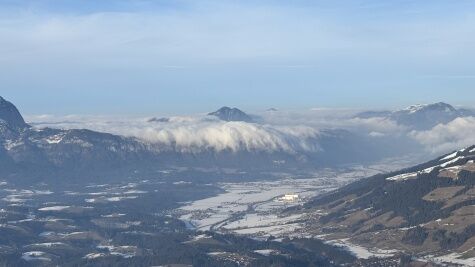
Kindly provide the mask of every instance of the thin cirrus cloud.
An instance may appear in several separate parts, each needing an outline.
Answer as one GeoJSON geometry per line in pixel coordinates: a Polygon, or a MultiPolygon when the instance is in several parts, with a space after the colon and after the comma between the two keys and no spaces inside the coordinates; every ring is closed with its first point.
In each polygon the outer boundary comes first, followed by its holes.
{"type": "MultiPolygon", "coordinates": [[[[125,60],[133,59],[132,65],[158,66],[179,66],[178,62],[191,65],[243,61],[270,63],[278,59],[302,62],[328,58],[369,56],[369,60],[390,59],[396,62],[398,57],[387,52],[393,52],[419,57],[454,55],[455,50],[473,44],[472,32],[473,18],[469,16],[456,19],[452,17],[432,18],[408,17],[408,22],[370,17],[360,18],[356,15],[350,15],[351,8],[343,9],[327,9],[316,7],[307,10],[305,6],[253,5],[245,1],[240,4],[229,1],[217,2],[205,0],[201,6],[185,1],[189,8],[150,12],[139,10],[134,12],[120,11],[111,12],[100,8],[86,13],[76,14],[35,10],[2,19],[1,35],[4,45],[18,45],[16,51],[25,53],[25,48],[32,48],[56,59],[60,58],[81,60],[84,64],[89,63],[113,64],[125,60]],[[99,56],[94,59],[83,55],[99,56]],[[346,24],[353,22],[352,28],[346,24]],[[348,14],[348,18],[339,17],[348,14]],[[364,53],[358,56],[356,52],[364,53]]],[[[276,63],[275,66],[307,66],[304,64],[288,64],[276,63]]]]}
{"type": "Polygon", "coordinates": [[[105,1],[105,4],[68,1],[62,2],[41,0],[37,1],[14,1],[0,5],[0,70],[4,75],[0,76],[7,97],[21,102],[30,113],[37,113],[34,109],[40,107],[49,113],[119,113],[119,106],[128,113],[148,113],[155,111],[176,113],[208,110],[215,105],[231,104],[245,108],[261,106],[308,107],[316,105],[337,106],[376,106],[410,104],[408,100],[420,102],[432,102],[440,99],[465,104],[467,94],[473,96],[470,79],[443,78],[473,75],[472,63],[475,58],[471,48],[475,45],[473,5],[468,0],[449,4],[439,1],[431,4],[394,1],[383,3],[368,0],[354,1],[336,4],[326,1],[230,1],[105,1]],[[91,105],[72,109],[77,97],[90,99],[91,105]],[[446,92],[449,87],[459,93],[446,92]]]}

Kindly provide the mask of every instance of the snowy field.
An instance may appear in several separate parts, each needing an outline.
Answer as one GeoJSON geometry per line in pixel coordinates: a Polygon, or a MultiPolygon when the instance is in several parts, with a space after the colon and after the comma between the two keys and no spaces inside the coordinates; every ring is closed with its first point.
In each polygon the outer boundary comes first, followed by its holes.
{"type": "Polygon", "coordinates": [[[379,173],[395,170],[409,165],[408,161],[402,159],[396,160],[385,161],[371,166],[356,166],[338,170],[327,169],[311,174],[308,178],[296,177],[287,177],[275,180],[235,183],[224,183],[218,184],[225,192],[219,195],[209,198],[187,203],[179,209],[180,219],[186,222],[191,227],[201,230],[209,230],[221,232],[229,232],[251,236],[255,238],[294,236],[305,236],[305,233],[298,233],[305,215],[282,216],[280,211],[292,206],[301,205],[310,199],[320,194],[334,190],[353,181],[379,173]],[[298,194],[298,199],[294,201],[283,201],[279,199],[287,194],[298,194]]]}
{"type": "Polygon", "coordinates": [[[326,242],[326,243],[340,247],[347,250],[357,257],[361,259],[368,259],[372,257],[384,258],[393,256],[394,255],[399,251],[395,250],[386,250],[375,248],[368,248],[353,244],[353,243],[349,242],[349,239],[336,239],[338,240],[333,240],[326,242]]]}
{"type": "Polygon", "coordinates": [[[433,256],[431,255],[421,258],[421,260],[436,263],[436,264],[440,264],[443,266],[455,266],[453,265],[462,266],[468,266],[472,267],[475,266],[475,258],[468,258],[463,256],[463,253],[450,253],[450,254],[439,256],[433,256]]]}

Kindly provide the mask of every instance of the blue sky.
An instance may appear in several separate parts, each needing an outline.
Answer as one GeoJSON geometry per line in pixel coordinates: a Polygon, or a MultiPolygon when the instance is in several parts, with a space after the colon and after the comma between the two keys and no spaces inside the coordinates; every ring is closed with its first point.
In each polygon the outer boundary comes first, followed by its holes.
{"type": "Polygon", "coordinates": [[[445,101],[460,105],[472,105],[475,95],[475,50],[475,1],[280,1],[210,1],[156,1],[136,0],[66,1],[46,0],[24,1],[0,0],[0,94],[14,102],[27,114],[180,114],[211,111],[223,105],[237,106],[247,110],[257,110],[272,107],[287,109],[303,109],[315,107],[375,108],[404,106],[409,104],[445,101]]]}

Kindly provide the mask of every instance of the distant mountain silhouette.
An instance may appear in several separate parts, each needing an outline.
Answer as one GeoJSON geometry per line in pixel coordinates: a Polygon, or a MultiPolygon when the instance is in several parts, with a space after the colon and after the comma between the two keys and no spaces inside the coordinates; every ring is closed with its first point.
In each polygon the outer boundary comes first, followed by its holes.
{"type": "Polygon", "coordinates": [[[225,106],[214,112],[209,113],[208,115],[217,117],[221,120],[228,121],[236,121],[251,122],[254,120],[249,115],[242,111],[236,108],[232,108],[228,107],[225,106]]]}
{"type": "Polygon", "coordinates": [[[18,110],[11,102],[7,101],[2,97],[0,95],[0,122],[2,122],[6,125],[10,127],[14,130],[16,129],[16,130],[29,127],[29,125],[25,123],[25,122],[23,118],[18,110]]]}

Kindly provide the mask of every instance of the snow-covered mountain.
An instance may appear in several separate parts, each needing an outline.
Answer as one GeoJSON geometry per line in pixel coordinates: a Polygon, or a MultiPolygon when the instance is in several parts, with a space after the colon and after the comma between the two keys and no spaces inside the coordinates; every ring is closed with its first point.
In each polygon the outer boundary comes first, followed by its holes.
{"type": "Polygon", "coordinates": [[[387,111],[368,111],[357,114],[356,117],[365,119],[377,117],[383,117],[394,121],[401,125],[417,130],[425,130],[430,129],[439,124],[445,124],[450,122],[457,118],[461,117],[474,116],[475,112],[467,109],[457,109],[446,103],[440,102],[438,103],[413,105],[401,110],[393,111],[395,112],[387,111]]]}
{"type": "Polygon", "coordinates": [[[221,120],[226,121],[236,121],[251,122],[253,121],[252,117],[244,112],[237,108],[233,108],[227,107],[226,106],[221,108],[214,112],[209,113],[208,115],[217,117],[221,120]]]}
{"type": "Polygon", "coordinates": [[[345,242],[363,246],[367,248],[378,248],[395,253],[399,251],[422,257],[430,255],[430,259],[438,257],[461,262],[470,262],[475,256],[475,205],[475,145],[457,151],[420,165],[393,173],[382,174],[358,181],[331,193],[318,197],[296,212],[308,214],[307,234],[320,235],[325,239],[332,240],[345,235],[345,242]]]}
{"type": "Polygon", "coordinates": [[[102,170],[118,170],[128,163],[132,166],[136,163],[148,159],[151,154],[145,144],[133,138],[128,138],[110,134],[96,132],[88,130],[66,130],[46,128],[42,129],[36,129],[27,124],[15,106],[11,103],[0,97],[0,175],[4,178],[14,178],[18,180],[35,177],[41,180],[54,173],[67,173],[77,176],[94,174],[99,175],[102,170]]]}
{"type": "MultiPolygon", "coordinates": [[[[30,127],[24,120],[13,104],[2,99],[0,143],[0,176],[4,178],[19,177],[23,178],[33,176],[39,179],[60,177],[114,177],[118,175],[127,175],[137,170],[148,170],[152,172],[160,169],[173,167],[202,168],[218,167],[240,169],[246,171],[254,171],[275,170],[288,171],[296,169],[326,167],[352,163],[363,163],[381,159],[383,157],[399,155],[407,152],[407,148],[416,147],[410,144],[403,145],[391,139],[379,138],[356,134],[349,131],[336,129],[320,130],[316,133],[301,136],[294,133],[267,127],[256,123],[238,122],[227,122],[217,128],[206,128],[198,133],[206,136],[210,142],[219,137],[217,145],[224,145],[219,142],[233,142],[236,146],[234,150],[226,146],[220,149],[207,143],[202,143],[200,140],[181,140],[194,137],[184,133],[184,128],[175,129],[179,134],[173,135],[166,127],[159,133],[167,142],[152,142],[132,137],[127,137],[83,129],[59,129],[30,127]],[[191,145],[186,149],[182,146],[187,143],[191,145]]],[[[239,112],[225,113],[228,119],[250,119],[239,112]]],[[[190,125],[192,131],[198,129],[190,125]]]]}

